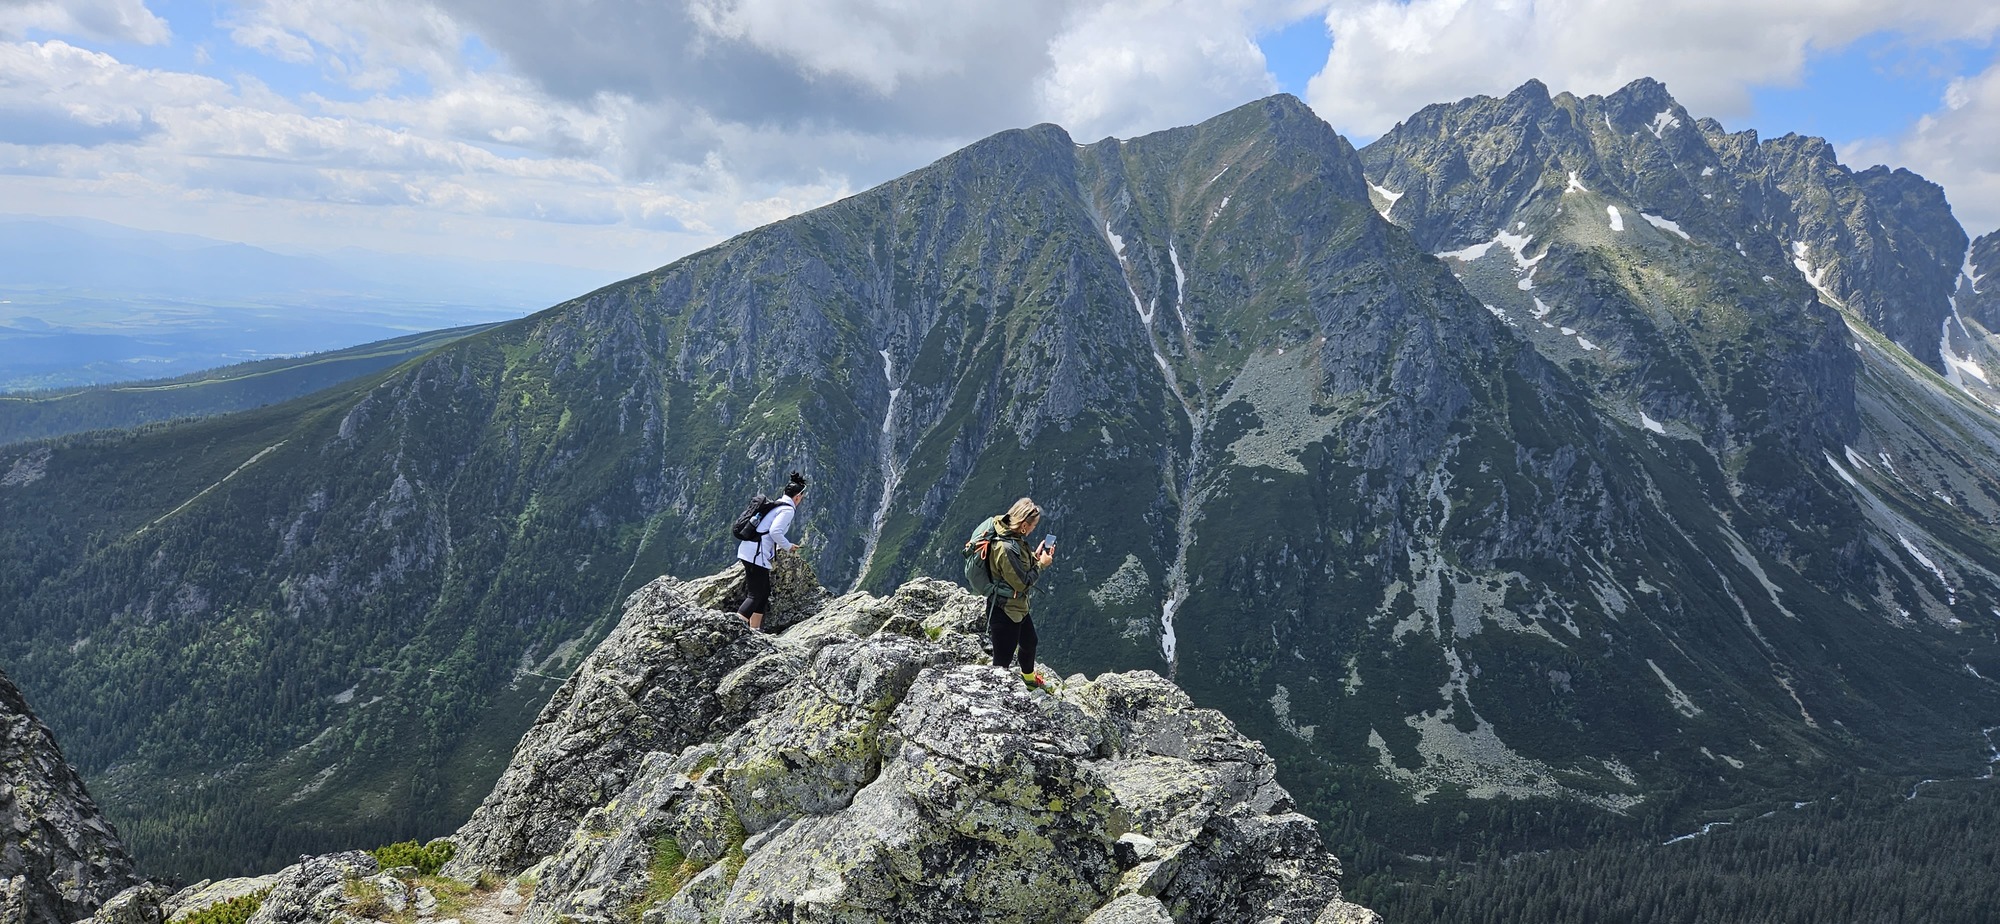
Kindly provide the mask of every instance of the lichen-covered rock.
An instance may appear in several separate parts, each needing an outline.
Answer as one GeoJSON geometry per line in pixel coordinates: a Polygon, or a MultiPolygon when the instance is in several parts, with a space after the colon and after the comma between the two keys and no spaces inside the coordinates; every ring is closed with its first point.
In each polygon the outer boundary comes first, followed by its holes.
{"type": "MultiPolygon", "coordinates": [[[[533,889],[480,892],[468,920],[520,919],[530,924],[758,924],[801,921],[1048,922],[1143,924],[1252,921],[1375,924],[1367,911],[1340,901],[1338,863],[1323,851],[1314,822],[1296,813],[1268,755],[1215,711],[1198,708],[1173,684],[1150,672],[1074,678],[1052,690],[1028,689],[1013,670],[991,667],[979,644],[981,601],[942,581],[914,581],[885,599],[858,593],[826,601],[780,634],[754,634],[728,607],[727,572],[694,582],[659,579],[631,596],[624,619],[545,710],[492,795],[455,839],[460,851],[446,872],[467,880],[513,877],[533,889]]],[[[341,924],[437,914],[436,897],[383,872],[366,853],[309,858],[277,875],[253,924],[341,924]]]]}
{"type": "Polygon", "coordinates": [[[153,883],[144,883],[125,890],[103,903],[92,917],[88,919],[88,924],[162,924],[165,918],[163,906],[170,897],[169,889],[153,883]]]}
{"type": "Polygon", "coordinates": [[[277,873],[271,890],[248,924],[320,924],[346,914],[355,897],[348,884],[377,875],[380,868],[373,856],[365,852],[351,851],[306,859],[277,873]]]}
{"type": "MultiPolygon", "coordinates": [[[[807,559],[795,551],[778,552],[773,562],[771,609],[763,623],[766,632],[782,631],[814,615],[827,601],[828,593],[818,582],[815,570],[807,559]]],[[[735,612],[747,593],[745,573],[741,566],[733,566],[713,575],[687,582],[687,590],[696,602],[705,608],[735,612]]]]}
{"type": "Polygon", "coordinates": [[[52,734],[33,714],[21,692],[4,674],[0,674],[0,920],[12,924],[64,924],[88,917],[106,901],[140,883],[125,847],[87,792],[81,779],[65,760],[52,734]]]}
{"type": "Polygon", "coordinates": [[[445,871],[469,878],[485,868],[511,874],[558,850],[584,815],[624,789],[645,753],[656,750],[676,752],[709,736],[711,722],[724,710],[720,692],[730,672],[771,651],[775,644],[737,619],[700,606],[681,582],[662,578],[631,594],[623,621],[552,698],[523,739],[512,762],[486,800],[456,836],[457,853],[445,871]]]}
{"type": "Polygon", "coordinates": [[[1173,924],[1174,919],[1157,899],[1145,896],[1128,894],[1119,897],[1101,907],[1084,920],[1084,924],[1173,924]]]}
{"type": "Polygon", "coordinates": [[[580,673],[557,699],[523,743],[501,787],[530,796],[623,782],[599,794],[526,811],[499,791],[461,835],[455,875],[515,871],[541,860],[527,921],[755,922],[776,921],[1313,921],[1339,904],[1338,864],[1321,849],[1313,822],[1294,812],[1269,756],[1215,711],[1196,708],[1177,687],[1150,672],[1074,679],[1058,692],[1028,690],[1011,671],[985,665],[981,601],[943,581],[914,581],[886,599],[856,593],[828,601],[775,637],[750,635],[727,609],[726,573],[696,582],[658,581],[634,596],[626,618],[580,673]],[[581,722],[593,694],[614,699],[621,745],[585,739],[608,731],[603,721],[581,722]],[[553,805],[580,812],[559,831],[533,830],[561,820],[553,805]],[[675,728],[639,743],[623,727],[675,728]],[[672,699],[653,696],[670,678],[678,685],[672,699]]]}
{"type": "Polygon", "coordinates": [[[272,889],[277,883],[277,875],[268,876],[205,880],[183,888],[163,903],[162,911],[167,924],[171,924],[214,905],[272,889]]]}

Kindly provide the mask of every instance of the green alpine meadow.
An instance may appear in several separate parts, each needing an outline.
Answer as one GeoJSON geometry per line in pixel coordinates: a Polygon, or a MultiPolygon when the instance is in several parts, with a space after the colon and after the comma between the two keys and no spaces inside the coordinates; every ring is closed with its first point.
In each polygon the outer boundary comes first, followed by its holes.
{"type": "MultiPolygon", "coordinates": [[[[0,445],[0,657],[148,872],[190,880],[274,869],[303,854],[427,839],[456,829],[481,804],[535,715],[615,625],[626,597],[663,575],[707,576],[734,561],[729,525],[751,493],[775,493],[792,469],[812,479],[791,534],[829,590],[890,594],[914,578],[955,578],[968,530],[1028,494],[1061,543],[1033,596],[1043,658],[1060,674],[1152,669],[1268,747],[1281,782],[1348,865],[1348,892],[1392,919],[1481,920],[1438,885],[1454,877],[1498,903],[1512,885],[1485,864],[1516,853],[1539,876],[1588,867],[1639,896],[1660,868],[1706,876],[1691,850],[1760,829],[1906,831],[2000,818],[1992,798],[1962,782],[1989,772],[2000,709],[2000,299],[2000,233],[1970,241],[1937,186],[1905,170],[1850,170],[1821,139],[1727,132],[1642,79],[1607,97],[1552,94],[1542,85],[1425,108],[1359,151],[1293,97],[1274,95],[1197,124],[1132,139],[1077,140],[1053,124],[1000,133],[898,179],[507,324],[450,333],[410,359],[281,403],[195,419],[0,445]],[[1623,856],[1679,847],[1690,852],[1627,871],[1623,856]]],[[[1808,895],[1821,885],[1774,871],[1769,880],[1808,895]]]]}

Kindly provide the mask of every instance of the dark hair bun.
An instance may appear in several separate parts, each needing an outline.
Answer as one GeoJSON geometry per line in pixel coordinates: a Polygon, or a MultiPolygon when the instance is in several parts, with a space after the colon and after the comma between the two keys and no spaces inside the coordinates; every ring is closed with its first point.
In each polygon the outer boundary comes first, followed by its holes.
{"type": "Polygon", "coordinates": [[[789,484],[804,485],[808,483],[806,478],[800,472],[794,471],[790,473],[789,484]]]}

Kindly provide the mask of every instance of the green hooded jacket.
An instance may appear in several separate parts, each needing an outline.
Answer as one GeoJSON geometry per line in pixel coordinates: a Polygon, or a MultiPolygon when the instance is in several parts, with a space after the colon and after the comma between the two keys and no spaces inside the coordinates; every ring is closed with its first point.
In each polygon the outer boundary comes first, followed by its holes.
{"type": "Polygon", "coordinates": [[[1004,582],[1013,592],[1012,597],[1003,597],[1003,611],[1012,622],[1019,623],[1030,615],[1029,591],[1039,576],[1040,567],[1026,550],[1025,537],[996,523],[997,540],[990,544],[988,566],[996,581],[1004,582]]]}

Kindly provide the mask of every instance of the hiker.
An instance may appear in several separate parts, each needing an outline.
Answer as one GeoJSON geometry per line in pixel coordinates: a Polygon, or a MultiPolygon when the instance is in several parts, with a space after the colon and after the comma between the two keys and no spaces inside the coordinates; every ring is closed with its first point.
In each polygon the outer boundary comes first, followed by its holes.
{"type": "Polygon", "coordinates": [[[757,539],[739,541],[738,556],[745,569],[747,595],[738,608],[738,613],[746,619],[753,630],[762,631],[763,621],[769,610],[772,587],[771,570],[776,551],[796,549],[802,546],[787,537],[786,531],[793,521],[797,503],[807,484],[806,478],[794,470],[780,497],[767,513],[763,514],[756,526],[757,539]]]}
{"type": "Polygon", "coordinates": [[[1045,542],[1031,554],[1026,551],[1025,540],[1039,525],[1041,510],[1030,498],[1022,497],[994,521],[997,538],[988,548],[988,565],[995,583],[1004,583],[1012,594],[988,594],[986,615],[992,644],[993,665],[1008,668],[1018,652],[1022,680],[1033,687],[1047,686],[1034,664],[1037,637],[1030,612],[1029,592],[1042,570],[1053,561],[1053,546],[1045,542]]]}

